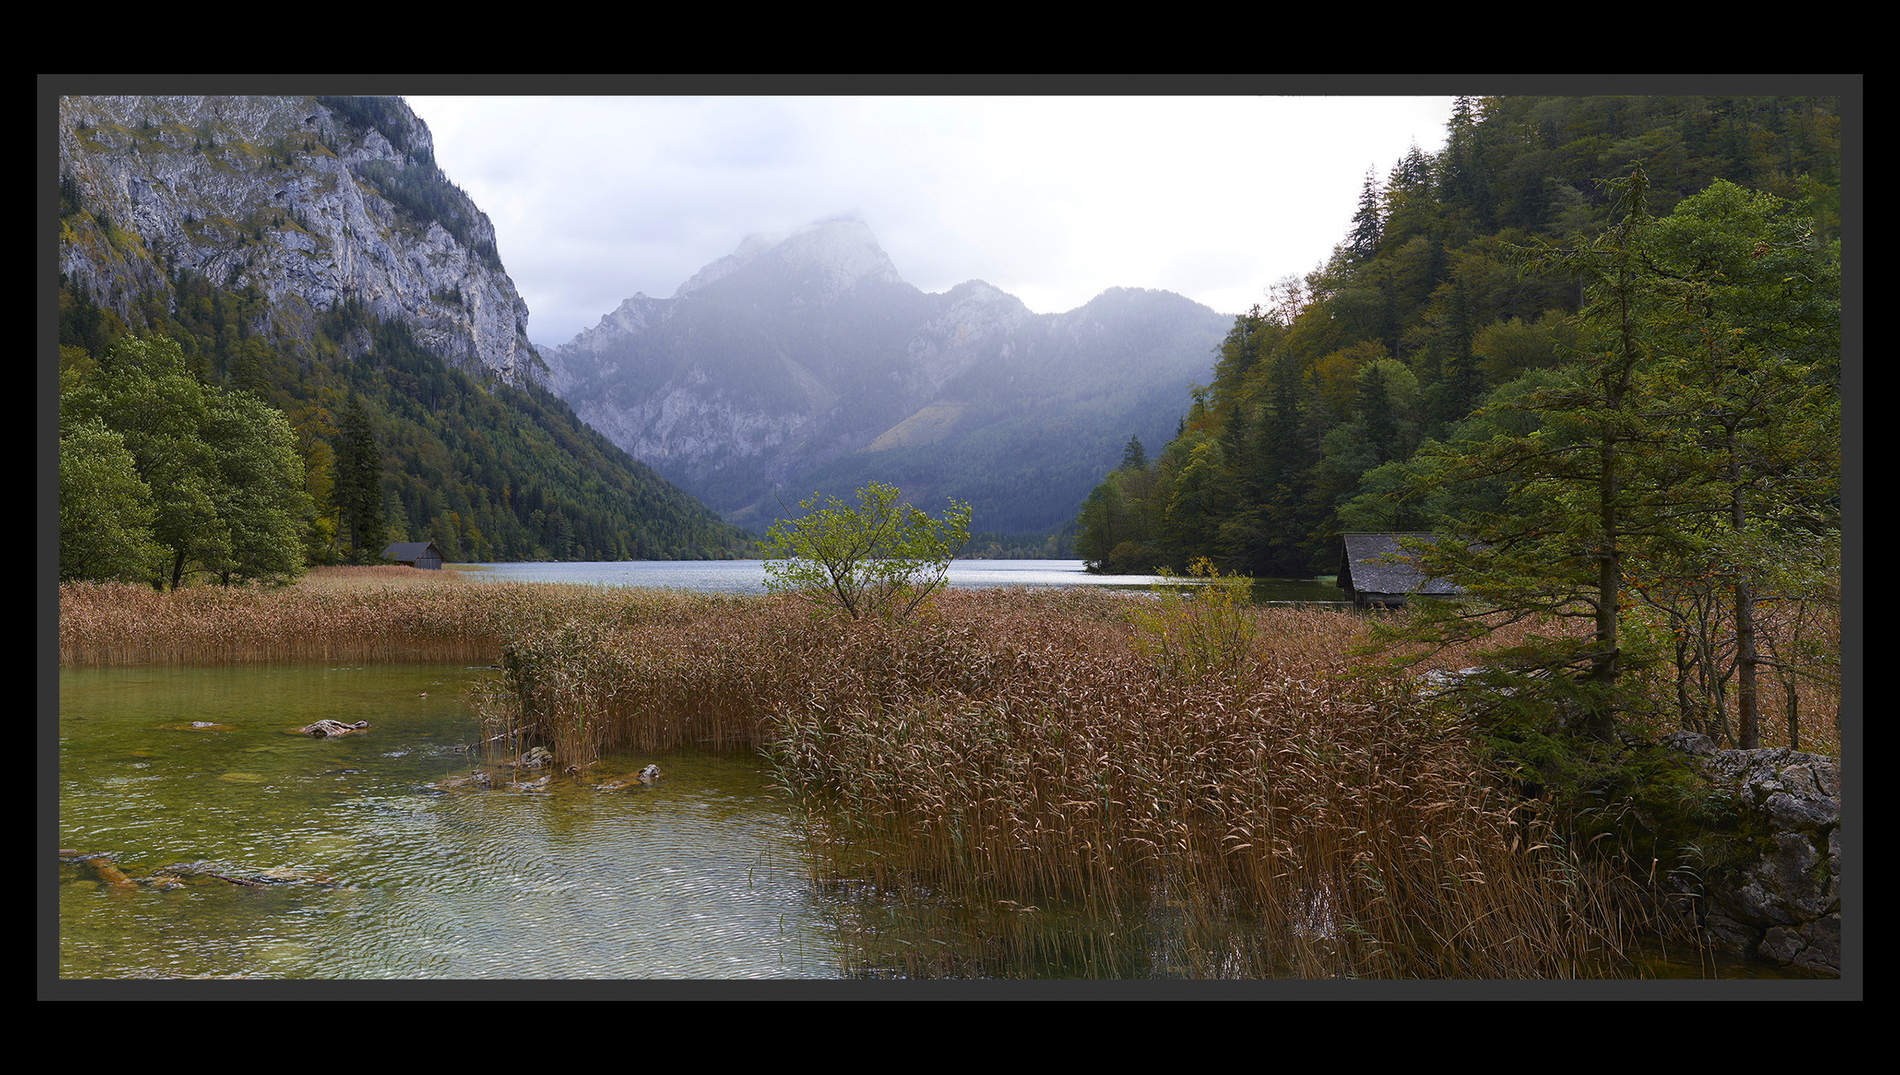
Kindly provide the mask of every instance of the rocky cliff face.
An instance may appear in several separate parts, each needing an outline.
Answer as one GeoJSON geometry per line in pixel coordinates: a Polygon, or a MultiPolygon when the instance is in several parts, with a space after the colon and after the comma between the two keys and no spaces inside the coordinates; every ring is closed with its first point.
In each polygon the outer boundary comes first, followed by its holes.
{"type": "Polygon", "coordinates": [[[259,331],[275,328],[292,339],[307,336],[298,320],[352,299],[380,318],[405,322],[421,344],[467,369],[486,369],[511,380],[537,378],[544,370],[524,332],[529,312],[499,262],[492,225],[436,168],[427,127],[397,99],[375,99],[360,106],[310,97],[65,97],[60,101],[59,142],[62,185],[91,212],[61,219],[60,268],[70,283],[87,288],[99,305],[126,313],[138,296],[169,293],[165,282],[179,272],[194,273],[235,291],[251,286],[269,298],[259,331]]]}
{"type": "Polygon", "coordinates": [[[755,236],[687,281],[670,299],[636,295],[568,343],[547,350],[549,384],[589,424],[733,521],[757,526],[814,491],[846,492],[868,478],[897,482],[913,497],[954,496],[973,500],[979,528],[1038,530],[1065,524],[1132,433],[1165,444],[1193,381],[1207,379],[1213,352],[1232,320],[1171,293],[1116,289],[1078,310],[1059,315],[1034,315],[1020,301],[979,280],[937,296],[905,283],[862,221],[832,219],[784,236],[755,236]],[[1011,499],[1039,501],[1034,512],[984,511],[979,495],[998,505],[1011,499]],[[1032,445],[1037,429],[1063,431],[1059,447],[1032,445]],[[971,471],[979,469],[987,492],[973,494],[971,471]]]}

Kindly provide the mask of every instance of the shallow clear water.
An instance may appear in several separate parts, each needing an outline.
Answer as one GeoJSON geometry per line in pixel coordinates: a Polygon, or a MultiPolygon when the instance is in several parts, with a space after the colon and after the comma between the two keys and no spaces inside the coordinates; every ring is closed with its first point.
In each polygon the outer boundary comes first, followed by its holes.
{"type": "Polygon", "coordinates": [[[435,788],[472,768],[462,749],[474,731],[461,691],[486,670],[435,666],[62,670],[58,841],[63,849],[108,853],[135,880],[171,863],[192,862],[230,878],[274,880],[257,888],[212,880],[172,891],[102,884],[87,867],[59,866],[59,968],[62,978],[807,978],[839,975],[790,813],[752,757],[693,753],[607,761],[629,772],[656,761],[666,774],[655,786],[617,793],[558,785],[548,792],[435,788]],[[372,722],[364,733],[323,741],[290,733],[316,718],[372,722]]]}

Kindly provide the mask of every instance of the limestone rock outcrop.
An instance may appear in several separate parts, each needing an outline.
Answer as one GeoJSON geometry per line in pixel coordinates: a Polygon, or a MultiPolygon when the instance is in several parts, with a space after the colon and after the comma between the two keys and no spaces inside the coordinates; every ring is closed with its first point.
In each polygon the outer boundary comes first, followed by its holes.
{"type": "Polygon", "coordinates": [[[1731,843],[1724,868],[1705,870],[1701,886],[1703,926],[1709,939],[1726,948],[1780,964],[1826,974],[1841,973],[1841,785],[1838,759],[1780,748],[1712,750],[1706,737],[1684,732],[1674,737],[1675,745],[1691,754],[1717,794],[1728,798],[1733,825],[1721,836],[1731,843]]]}
{"type": "Polygon", "coordinates": [[[138,297],[171,292],[166,283],[180,273],[193,273],[233,292],[251,288],[267,298],[252,330],[303,340],[308,326],[293,323],[352,299],[373,316],[406,324],[420,344],[466,369],[490,371],[510,380],[536,379],[546,372],[526,333],[528,309],[501,265],[490,220],[436,169],[428,127],[397,99],[377,99],[372,122],[366,112],[307,96],[85,96],[60,99],[58,135],[62,188],[88,210],[61,217],[60,270],[70,284],[86,289],[100,306],[126,315],[138,297]]]}

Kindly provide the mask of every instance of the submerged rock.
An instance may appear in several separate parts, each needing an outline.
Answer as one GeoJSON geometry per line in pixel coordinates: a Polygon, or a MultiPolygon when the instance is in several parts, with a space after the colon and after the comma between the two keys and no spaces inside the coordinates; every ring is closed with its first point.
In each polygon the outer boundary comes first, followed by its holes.
{"type": "Polygon", "coordinates": [[[616,779],[600,785],[600,790],[613,791],[625,790],[635,786],[649,786],[656,782],[663,774],[657,765],[649,764],[637,773],[616,779]]]}
{"type": "Polygon", "coordinates": [[[366,720],[348,724],[328,719],[322,719],[298,729],[297,733],[316,738],[327,738],[343,736],[370,727],[366,720]]]}

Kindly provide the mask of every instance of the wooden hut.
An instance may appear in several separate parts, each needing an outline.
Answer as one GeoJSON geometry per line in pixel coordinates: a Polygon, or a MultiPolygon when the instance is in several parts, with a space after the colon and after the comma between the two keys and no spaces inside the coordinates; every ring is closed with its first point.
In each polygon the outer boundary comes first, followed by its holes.
{"type": "Polygon", "coordinates": [[[1342,535],[1342,558],[1336,584],[1347,592],[1356,608],[1402,608],[1408,597],[1450,597],[1463,593],[1460,588],[1445,580],[1427,577],[1413,564],[1403,559],[1409,554],[1400,546],[1401,539],[1414,538],[1430,541],[1435,536],[1428,533],[1358,533],[1342,535]]]}
{"type": "Polygon", "coordinates": [[[419,542],[392,543],[382,553],[383,559],[396,561],[417,568],[432,570],[440,570],[443,565],[442,553],[432,541],[419,542]]]}

